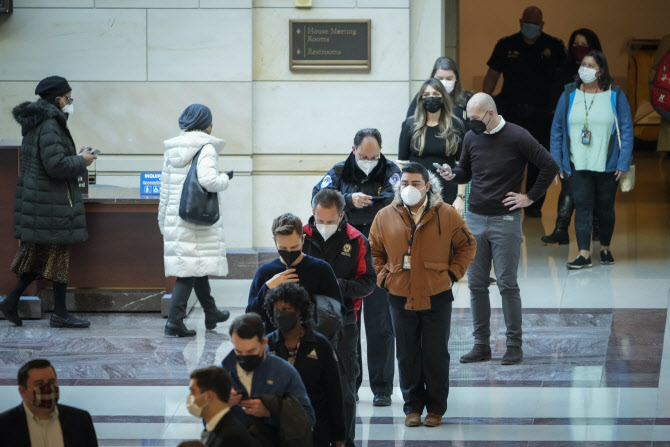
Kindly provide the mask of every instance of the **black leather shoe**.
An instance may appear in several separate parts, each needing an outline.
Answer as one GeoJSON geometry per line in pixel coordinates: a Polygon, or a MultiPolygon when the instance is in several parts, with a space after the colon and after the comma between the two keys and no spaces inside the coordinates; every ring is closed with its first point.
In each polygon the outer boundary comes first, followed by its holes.
{"type": "Polygon", "coordinates": [[[165,327],[165,335],[169,337],[192,337],[196,335],[196,331],[187,329],[184,324],[178,325],[174,323],[168,322],[165,327]]]}
{"type": "Polygon", "coordinates": [[[210,330],[215,329],[218,323],[224,322],[230,318],[230,312],[226,310],[221,311],[217,309],[216,312],[212,312],[208,314],[206,312],[205,319],[205,323],[206,329],[210,330]]]}
{"type": "Polygon", "coordinates": [[[379,393],[374,396],[373,401],[373,406],[382,407],[387,406],[391,406],[392,402],[391,396],[389,394],[383,393],[379,393]]]}
{"type": "Polygon", "coordinates": [[[574,269],[591,268],[592,266],[592,260],[590,255],[588,258],[584,258],[582,255],[578,255],[576,259],[574,261],[567,263],[567,268],[570,269],[574,269]]]}
{"type": "Polygon", "coordinates": [[[17,326],[22,326],[22,321],[18,314],[17,308],[12,308],[3,300],[0,304],[0,312],[2,312],[5,318],[10,322],[17,326]]]}
{"type": "Polygon", "coordinates": [[[521,347],[515,346],[507,346],[507,350],[502,359],[501,364],[504,365],[512,365],[521,363],[523,359],[523,352],[521,347]]]}
{"type": "Polygon", "coordinates": [[[90,326],[90,322],[86,320],[80,319],[68,313],[65,318],[55,314],[52,314],[50,320],[50,326],[54,328],[86,328],[90,326]]]}
{"type": "Polygon", "coordinates": [[[475,344],[471,351],[460,358],[460,363],[469,363],[485,361],[491,360],[491,349],[489,345],[479,344],[475,344]]]}
{"type": "Polygon", "coordinates": [[[567,232],[554,230],[554,232],[549,235],[542,236],[541,238],[542,242],[548,245],[562,245],[569,244],[569,236],[567,232]]]}

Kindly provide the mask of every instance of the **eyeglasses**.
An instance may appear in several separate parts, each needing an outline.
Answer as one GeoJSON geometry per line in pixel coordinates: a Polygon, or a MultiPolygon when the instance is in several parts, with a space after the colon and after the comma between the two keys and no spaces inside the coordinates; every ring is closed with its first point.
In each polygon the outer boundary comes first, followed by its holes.
{"type": "Polygon", "coordinates": [[[66,97],[62,96],[64,97],[60,97],[64,99],[67,104],[72,104],[74,102],[74,98],[70,97],[66,97]]]}

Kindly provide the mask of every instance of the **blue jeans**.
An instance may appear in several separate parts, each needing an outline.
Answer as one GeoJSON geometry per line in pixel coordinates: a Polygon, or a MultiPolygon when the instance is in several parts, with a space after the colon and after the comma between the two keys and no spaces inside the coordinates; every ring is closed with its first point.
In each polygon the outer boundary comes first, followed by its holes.
{"type": "Polygon", "coordinates": [[[523,240],[521,210],[509,214],[498,216],[490,216],[480,215],[470,211],[466,218],[466,224],[476,239],[477,247],[475,258],[468,270],[468,282],[471,298],[471,308],[473,320],[475,344],[489,345],[491,332],[490,327],[491,309],[489,295],[491,261],[493,262],[497,283],[502,299],[503,313],[506,326],[507,346],[522,346],[522,310],[520,292],[517,280],[517,275],[521,245],[523,240]]]}
{"type": "Polygon", "coordinates": [[[424,408],[429,412],[443,415],[447,409],[447,400],[449,392],[449,369],[450,355],[448,351],[453,295],[450,290],[431,297],[431,309],[419,311],[405,310],[406,298],[388,294],[395,335],[400,384],[403,397],[405,414],[414,413],[422,413],[424,408]]]}

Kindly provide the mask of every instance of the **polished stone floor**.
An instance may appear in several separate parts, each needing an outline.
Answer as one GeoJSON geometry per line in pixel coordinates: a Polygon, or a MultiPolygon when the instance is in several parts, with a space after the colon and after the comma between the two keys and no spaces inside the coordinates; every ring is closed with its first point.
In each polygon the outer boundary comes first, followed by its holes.
{"type": "MultiPolygon", "coordinates": [[[[396,385],[392,407],[380,408],[371,406],[372,394],[366,377],[359,397],[357,435],[361,446],[460,446],[533,447],[594,446],[670,446],[670,320],[667,315],[670,297],[670,162],[645,153],[636,157],[638,173],[636,190],[617,197],[617,222],[612,248],[617,264],[603,267],[595,258],[592,270],[566,271],[565,262],[577,254],[573,232],[570,246],[546,247],[538,238],[552,228],[558,186],[550,188],[543,218],[524,221],[524,243],[519,275],[524,311],[524,363],[516,366],[499,365],[504,349],[504,326],[497,288],[491,287],[493,361],[462,366],[457,360],[472,344],[468,289],[465,280],[456,285],[450,344],[451,360],[449,408],[439,428],[407,428],[403,425],[402,400],[396,385]]],[[[48,318],[27,322],[19,329],[0,319],[0,412],[19,403],[15,379],[18,366],[30,359],[44,356],[53,362],[60,378],[61,402],[87,409],[93,416],[101,446],[176,446],[181,440],[198,438],[202,425],[185,411],[188,374],[195,368],[219,363],[231,348],[227,323],[212,331],[205,331],[202,309],[196,307],[186,322],[199,333],[194,339],[173,339],[162,336],[164,321],[158,314],[85,314],[93,322],[88,330],[58,330],[49,328],[48,318]]],[[[216,280],[213,284],[218,303],[238,315],[243,309],[250,281],[216,280]]]]}

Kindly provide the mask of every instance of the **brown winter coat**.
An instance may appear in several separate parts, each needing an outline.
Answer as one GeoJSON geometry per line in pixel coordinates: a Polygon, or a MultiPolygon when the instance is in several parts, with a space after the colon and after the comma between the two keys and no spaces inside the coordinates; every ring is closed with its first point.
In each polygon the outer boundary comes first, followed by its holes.
{"type": "Polygon", "coordinates": [[[455,281],[463,277],[469,265],[474,259],[476,248],[476,241],[460,215],[452,206],[444,203],[440,197],[440,181],[431,173],[430,181],[432,192],[429,196],[429,209],[417,226],[411,252],[411,270],[402,270],[403,255],[408,252],[411,231],[410,218],[399,194],[399,181],[396,186],[396,198],[394,202],[383,209],[377,214],[372,225],[369,238],[378,285],[388,290],[391,294],[408,298],[405,309],[418,311],[431,308],[430,297],[450,289],[455,281]]]}

